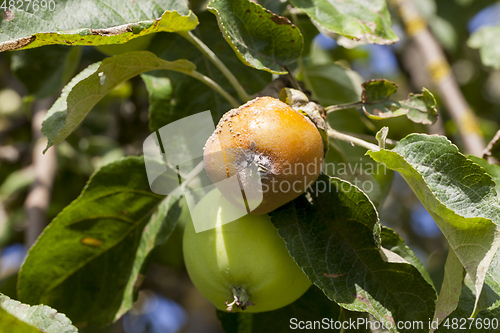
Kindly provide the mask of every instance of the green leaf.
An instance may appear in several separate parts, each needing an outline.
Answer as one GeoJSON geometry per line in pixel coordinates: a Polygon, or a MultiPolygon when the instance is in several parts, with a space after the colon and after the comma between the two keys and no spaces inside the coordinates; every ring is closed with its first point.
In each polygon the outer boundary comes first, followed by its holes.
{"type": "Polygon", "coordinates": [[[212,0],[208,5],[208,9],[216,16],[221,30],[226,40],[242,62],[254,68],[268,71],[272,73],[283,74],[287,73],[285,67],[297,60],[301,53],[303,46],[303,38],[300,30],[286,18],[265,10],[262,6],[248,0],[212,0]]]}
{"type": "MultiPolygon", "coordinates": [[[[500,329],[500,325],[498,324],[500,316],[500,301],[498,301],[490,308],[486,310],[481,311],[477,316],[474,321],[474,322],[468,332],[475,333],[496,332],[500,329]]],[[[463,318],[462,316],[458,318],[463,318]]]]}
{"type": "MultiPolygon", "coordinates": [[[[401,140],[393,150],[368,151],[368,154],[376,161],[384,164],[389,168],[399,172],[410,186],[440,228],[445,237],[467,272],[474,281],[476,296],[480,294],[488,267],[499,247],[500,241],[500,235],[497,229],[500,215],[500,209],[494,183],[490,176],[486,174],[482,168],[468,159],[459,152],[457,147],[444,137],[434,135],[412,134],[401,140]]],[[[462,276],[456,276],[458,280],[462,276]]],[[[479,296],[476,300],[476,306],[479,296]]]]}
{"type": "Polygon", "coordinates": [[[397,85],[393,82],[389,81],[385,79],[376,79],[367,81],[362,84],[363,89],[362,98],[363,103],[372,103],[381,101],[385,100],[390,96],[394,94],[397,90],[397,85]]]}
{"type": "Polygon", "coordinates": [[[44,305],[30,306],[11,299],[4,295],[0,294],[0,332],[35,332],[58,333],[75,333],[79,331],[72,325],[70,320],[64,315],[49,307],[44,305]],[[9,316],[16,317],[11,319],[9,324],[9,316]]]}
{"type": "MultiPolygon", "coordinates": [[[[143,157],[129,157],[105,166],[98,170],[91,178],[79,197],[59,214],[44,231],[30,251],[19,273],[18,292],[20,300],[29,304],[46,304],[63,312],[78,325],[104,325],[113,322],[132,305],[134,291],[142,280],[143,267],[147,254],[156,243],[155,236],[162,227],[160,221],[164,213],[161,208],[154,218],[149,217],[165,197],[150,192],[143,157]]],[[[175,200],[167,198],[166,206],[177,204],[175,200]]]]}
{"type": "Polygon", "coordinates": [[[345,322],[347,323],[346,326],[350,323],[357,323],[347,329],[344,329],[339,332],[343,332],[341,333],[352,331],[353,328],[358,333],[371,333],[380,331],[383,332],[390,332],[382,328],[378,330],[374,328],[378,326],[374,326],[371,330],[369,324],[366,323],[372,319],[368,313],[351,311],[341,308],[341,312],[338,321],[342,323],[345,322]],[[360,323],[360,325],[357,324],[360,323]]]}
{"type": "MultiPolygon", "coordinates": [[[[294,19],[294,23],[299,29],[303,36],[304,42],[304,46],[303,50],[301,54],[303,60],[311,54],[311,48],[315,48],[314,38],[319,34],[318,28],[314,24],[309,18],[308,16],[304,15],[299,15],[294,19]]],[[[285,3],[287,6],[288,4],[286,1],[285,3]]]]}
{"type": "Polygon", "coordinates": [[[9,313],[0,306],[0,332],[12,332],[14,329],[16,333],[38,333],[43,332],[34,327],[25,323],[9,313]]]}
{"type": "Polygon", "coordinates": [[[447,260],[446,260],[444,276],[442,286],[440,291],[436,308],[433,318],[433,322],[436,321],[438,325],[456,309],[460,299],[463,277],[463,268],[462,264],[452,249],[449,249],[447,260]]]}
{"type": "Polygon", "coordinates": [[[414,94],[410,93],[409,97],[405,100],[397,102],[388,98],[397,91],[397,85],[390,81],[384,79],[368,80],[362,84],[363,90],[362,94],[363,110],[369,118],[378,120],[388,118],[397,117],[405,115],[411,120],[416,123],[428,124],[429,125],[435,123],[437,119],[437,114],[436,101],[434,97],[426,88],[422,88],[422,94],[414,94]]]}
{"type": "Polygon", "coordinates": [[[458,294],[460,295],[457,309],[446,318],[442,322],[437,332],[447,332],[454,333],[458,331],[458,326],[462,327],[463,331],[476,333],[493,332],[498,332],[500,328],[499,317],[500,319],[500,297],[485,285],[480,296],[480,303],[479,308],[483,310],[478,313],[473,319],[468,319],[469,315],[473,310],[475,305],[476,299],[474,284],[468,275],[466,275],[461,290],[458,294]],[[454,322],[458,324],[453,325],[454,322]]]}
{"type": "MultiPolygon", "coordinates": [[[[483,288],[479,297],[479,303],[471,317],[477,317],[478,313],[486,309],[491,309],[499,306],[494,304],[500,300],[500,295],[492,288],[490,288],[488,284],[485,284],[483,288]]],[[[469,291],[467,296],[473,296],[471,297],[467,297],[467,306],[469,309],[473,309],[475,301],[474,282],[468,274],[466,274],[464,278],[463,290],[465,287],[469,291]]]]}
{"type": "MultiPolygon", "coordinates": [[[[486,274],[485,282],[500,298],[500,251],[497,251],[490,265],[486,274]]],[[[496,305],[500,307],[500,304],[496,305]]]]}
{"type": "Polygon", "coordinates": [[[321,105],[333,105],[357,101],[362,91],[360,86],[363,81],[361,76],[356,72],[350,69],[332,63],[321,65],[306,65],[305,72],[303,76],[307,88],[311,90],[313,94],[313,99],[317,99],[321,105]]]}
{"type": "Polygon", "coordinates": [[[385,126],[379,130],[376,134],[376,139],[380,148],[384,148],[386,147],[386,143],[387,137],[389,131],[389,127],[385,126]]]}
{"type": "MultiPolygon", "coordinates": [[[[500,248],[495,254],[490,265],[486,274],[485,282],[500,298],[500,248]]],[[[497,193],[497,197],[500,196],[500,165],[493,164],[489,164],[486,160],[473,156],[469,156],[467,157],[485,169],[488,174],[492,177],[496,184],[495,188],[497,193]]],[[[499,304],[496,306],[500,306],[500,302],[499,304]]]]}
{"type": "Polygon", "coordinates": [[[420,320],[427,322],[433,313],[436,295],[432,286],[425,280],[417,269],[395,253],[380,246],[380,226],[376,210],[366,195],[356,187],[340,179],[321,176],[308,190],[307,193],[286,205],[279,208],[270,214],[273,222],[286,242],[288,250],[313,283],[321,289],[331,299],[344,308],[352,311],[369,312],[379,321],[387,324],[408,320],[420,320]]]}
{"type": "Polygon", "coordinates": [[[7,199],[13,195],[18,193],[30,186],[35,180],[35,175],[32,168],[26,168],[14,171],[8,175],[4,181],[0,186],[0,197],[3,201],[7,199]]]}
{"type": "Polygon", "coordinates": [[[472,34],[467,42],[468,46],[473,48],[480,49],[481,59],[484,65],[492,67],[496,69],[500,69],[500,25],[496,26],[488,26],[481,28],[472,34]]]}
{"type": "Polygon", "coordinates": [[[42,10],[34,11],[32,6],[27,9],[32,2],[24,2],[21,9],[17,9],[13,12],[15,16],[12,21],[0,20],[0,51],[13,50],[38,47],[53,44],[76,45],[90,45],[121,44],[135,38],[160,31],[172,32],[194,29],[198,23],[196,16],[188,10],[186,2],[182,0],[172,0],[164,1],[161,5],[157,2],[150,0],[127,3],[117,0],[108,0],[96,2],[91,2],[83,0],[51,0],[46,2],[53,4],[55,10],[42,10]]]}
{"type": "Polygon", "coordinates": [[[58,45],[53,45],[38,49],[24,50],[12,53],[11,62],[11,69],[16,76],[25,86],[29,94],[41,99],[58,93],[60,90],[73,76],[79,64],[82,48],[78,47],[70,47],[58,45]]]}
{"type": "MultiPolygon", "coordinates": [[[[174,229],[171,232],[166,223],[158,234],[155,241],[157,246],[154,249],[151,254],[151,260],[156,263],[179,270],[184,270],[184,264],[182,246],[182,242],[184,230],[186,223],[193,223],[190,214],[186,198],[183,196],[174,207],[170,208],[166,217],[168,221],[176,220],[177,222],[174,229]]],[[[158,211],[158,213],[161,209],[161,204],[158,211]]]]}
{"type": "Polygon", "coordinates": [[[437,104],[435,99],[433,95],[430,91],[425,88],[422,88],[422,94],[416,94],[410,93],[408,99],[400,101],[401,107],[402,109],[407,110],[407,117],[414,122],[429,125],[434,124],[437,120],[437,104]]]}
{"type": "Polygon", "coordinates": [[[160,204],[155,212],[151,217],[148,224],[144,228],[142,232],[142,237],[136,253],[133,266],[123,297],[121,306],[116,315],[116,319],[120,318],[124,314],[131,309],[136,300],[136,295],[137,289],[140,285],[145,277],[150,261],[150,254],[155,247],[161,245],[167,241],[172,234],[178,222],[182,209],[179,203],[180,199],[179,196],[167,196],[160,204]]]}
{"type": "Polygon", "coordinates": [[[290,3],[295,7],[304,11],[318,25],[329,32],[338,34],[354,40],[368,43],[381,44],[392,44],[399,40],[395,33],[391,29],[391,21],[389,12],[385,0],[365,1],[367,0],[346,0],[340,1],[318,0],[290,0],[290,3]]]}
{"type": "Polygon", "coordinates": [[[497,194],[497,195],[500,199],[500,165],[493,164],[489,164],[486,160],[475,156],[469,155],[466,157],[471,160],[485,169],[487,173],[491,176],[494,181],[496,186],[495,187],[497,194]]]}
{"type": "MultiPolygon", "coordinates": [[[[48,139],[48,145],[44,152],[52,145],[62,140],[69,135],[72,129],[71,128],[65,136],[56,142],[54,142],[60,134],[59,133],[64,127],[68,127],[66,122],[68,111],[67,99],[72,92],[73,88],[90,77],[98,69],[101,64],[101,61],[96,63],[92,64],[75,76],[63,89],[61,95],[47,112],[43,122],[41,131],[48,139]]],[[[86,108],[89,110],[84,110],[83,114],[79,115],[71,126],[73,129],[83,120],[85,116],[97,102],[97,101],[86,108]]],[[[74,104],[78,105],[79,100],[75,99],[74,104]]]]}
{"type": "Polygon", "coordinates": [[[147,89],[149,98],[149,129],[153,132],[165,125],[171,123],[177,119],[172,109],[171,102],[173,90],[171,81],[168,77],[164,77],[147,74],[140,74],[143,80],[147,89]]]}
{"type": "MultiPolygon", "coordinates": [[[[340,308],[336,303],[332,302],[316,287],[312,286],[301,298],[287,306],[277,310],[259,313],[247,313],[243,312],[229,313],[217,310],[217,317],[221,322],[222,326],[226,333],[254,333],[268,332],[279,333],[299,329],[304,330],[308,328],[307,323],[299,323],[299,321],[308,321],[310,326],[315,321],[321,321],[325,318],[337,320],[340,313],[340,308]]],[[[332,325],[328,332],[339,332],[339,330],[335,330],[332,325]]],[[[326,322],[330,325],[330,319],[326,322]]]]}
{"type": "Polygon", "coordinates": [[[395,231],[388,227],[382,226],[381,233],[382,246],[387,249],[397,254],[413,266],[418,269],[424,279],[432,286],[434,285],[432,280],[429,275],[429,274],[423,265],[413,251],[408,247],[404,241],[395,231]]]}
{"type": "Polygon", "coordinates": [[[186,60],[178,60],[171,62],[160,59],[150,52],[146,51],[136,51],[104,59],[101,63],[94,63],[74,77],[64,89],[61,95],[48,112],[43,122],[42,131],[48,138],[48,145],[45,150],[63,140],[76,128],[95,105],[100,100],[110,91],[121,83],[141,73],[157,69],[171,70],[193,75],[196,65],[186,60]]]}
{"type": "MultiPolygon", "coordinates": [[[[390,190],[394,172],[383,165],[375,162],[370,157],[366,156],[366,149],[358,146],[353,146],[348,142],[330,139],[330,149],[325,159],[324,168],[324,173],[333,177],[338,177],[351,183],[360,188],[370,199],[376,207],[380,207],[390,190]]],[[[330,124],[341,130],[346,128],[349,123],[341,121],[343,119],[331,119],[335,116],[344,111],[338,111],[329,115],[330,124]]],[[[360,120],[359,113],[353,113],[349,114],[352,118],[356,117],[360,120]]]]}

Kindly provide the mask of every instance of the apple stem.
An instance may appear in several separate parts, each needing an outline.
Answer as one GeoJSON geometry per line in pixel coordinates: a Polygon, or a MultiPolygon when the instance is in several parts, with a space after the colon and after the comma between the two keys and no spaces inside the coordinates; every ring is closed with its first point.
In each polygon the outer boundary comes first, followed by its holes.
{"type": "Polygon", "coordinates": [[[249,301],[249,296],[245,289],[240,287],[233,287],[232,290],[234,299],[232,303],[228,303],[227,299],[225,303],[227,307],[227,312],[233,312],[233,307],[235,306],[241,308],[242,310],[246,310],[247,306],[251,306],[256,304],[249,301]]]}

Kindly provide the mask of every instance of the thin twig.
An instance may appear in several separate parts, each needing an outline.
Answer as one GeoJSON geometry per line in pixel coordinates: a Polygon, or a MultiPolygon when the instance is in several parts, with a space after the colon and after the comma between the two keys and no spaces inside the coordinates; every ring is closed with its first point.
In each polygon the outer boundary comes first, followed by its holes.
{"type": "Polygon", "coordinates": [[[410,0],[391,0],[396,7],[403,22],[408,36],[413,39],[425,62],[428,74],[436,86],[443,100],[445,106],[452,119],[456,123],[458,131],[467,153],[477,156],[481,156],[485,143],[481,135],[477,118],[470,108],[462,93],[447,61],[441,46],[429,30],[425,21],[419,13],[414,3],[410,0]]]}
{"type": "Polygon", "coordinates": [[[186,177],[186,178],[182,183],[180,187],[181,191],[183,194],[185,189],[189,184],[204,168],[204,161],[200,161],[186,177]]]}
{"type": "Polygon", "coordinates": [[[494,136],[490,141],[484,150],[482,154],[482,158],[485,158],[492,155],[491,151],[500,139],[500,130],[498,130],[494,136]]]}
{"type": "Polygon", "coordinates": [[[54,98],[47,98],[47,99],[36,101],[33,105],[32,134],[34,143],[32,157],[32,162],[35,178],[24,204],[24,208],[26,212],[27,226],[25,233],[25,244],[29,247],[34,243],[39,235],[47,224],[47,220],[46,213],[49,206],[52,188],[56,172],[57,164],[56,148],[49,149],[44,155],[43,150],[47,144],[47,140],[41,133],[41,128],[44,117],[50,107],[54,103],[54,98]]]}
{"type": "Polygon", "coordinates": [[[211,49],[198,38],[190,31],[183,31],[177,33],[190,42],[204,54],[222,73],[228,80],[234,88],[240,98],[245,102],[251,99],[250,97],[243,87],[232,73],[218,57],[211,49]]]}
{"type": "MultiPolygon", "coordinates": [[[[376,138],[370,135],[362,134],[358,133],[346,132],[341,132],[344,134],[359,138],[365,140],[369,141],[370,140],[374,142],[378,141],[376,139],[376,138]]],[[[394,146],[398,144],[398,141],[396,140],[389,139],[387,138],[385,142],[389,145],[394,145],[394,146]]]]}
{"type": "Polygon", "coordinates": [[[332,105],[325,108],[325,111],[328,113],[351,108],[356,108],[361,107],[365,104],[362,102],[356,102],[352,103],[336,105],[332,105]]]}
{"type": "Polygon", "coordinates": [[[328,126],[328,130],[327,132],[329,137],[336,139],[337,139],[348,142],[365,148],[369,150],[378,151],[380,150],[380,147],[374,144],[368,142],[356,137],[346,134],[339,132],[328,126]]]}

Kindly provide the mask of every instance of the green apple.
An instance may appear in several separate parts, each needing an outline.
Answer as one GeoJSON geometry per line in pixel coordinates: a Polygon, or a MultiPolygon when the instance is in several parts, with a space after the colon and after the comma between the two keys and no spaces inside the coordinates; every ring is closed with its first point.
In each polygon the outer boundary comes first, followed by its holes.
{"type": "Polygon", "coordinates": [[[195,222],[199,218],[214,220],[216,228],[196,233],[193,223],[188,222],[185,229],[183,244],[184,259],[188,273],[193,283],[200,292],[220,310],[235,311],[260,312],[274,310],[290,304],[304,294],[311,284],[309,280],[287,251],[285,242],[279,235],[268,215],[248,215],[226,224],[220,224],[238,209],[227,202],[217,189],[213,189],[195,207],[191,213],[195,222]]]}

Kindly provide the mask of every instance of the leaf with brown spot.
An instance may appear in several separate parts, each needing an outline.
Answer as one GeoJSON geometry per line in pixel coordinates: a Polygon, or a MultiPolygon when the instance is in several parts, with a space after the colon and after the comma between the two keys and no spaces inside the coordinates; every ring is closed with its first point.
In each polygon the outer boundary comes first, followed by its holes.
{"type": "Polygon", "coordinates": [[[410,93],[407,99],[399,101],[394,101],[388,98],[397,91],[397,85],[393,82],[383,79],[368,80],[362,84],[363,91],[361,97],[363,103],[363,111],[369,118],[378,120],[406,115],[409,119],[416,123],[421,123],[430,125],[437,121],[437,104],[433,95],[426,88],[422,88],[422,93],[418,94],[410,93]]]}
{"type": "Polygon", "coordinates": [[[324,276],[334,278],[346,275],[348,273],[333,274],[323,273],[324,276]]]}
{"type": "Polygon", "coordinates": [[[80,196],[57,216],[44,231],[30,251],[20,271],[18,281],[18,295],[21,301],[30,304],[46,304],[63,312],[75,323],[103,326],[115,321],[131,308],[135,300],[136,288],[147,268],[147,258],[152,249],[163,242],[168,238],[176,224],[179,214],[177,197],[164,197],[151,192],[146,173],[143,157],[129,157],[101,167],[91,178],[80,196]],[[125,210],[129,212],[126,221],[120,212],[125,210]]]}
{"type": "Polygon", "coordinates": [[[288,18],[280,16],[274,15],[271,18],[271,20],[275,23],[279,25],[292,25],[291,21],[288,18]]]}
{"type": "Polygon", "coordinates": [[[99,247],[103,245],[103,241],[100,240],[96,238],[89,237],[85,237],[81,239],[81,243],[84,244],[96,247],[99,247]]]}
{"type": "Polygon", "coordinates": [[[221,30],[226,40],[233,49],[240,60],[247,65],[255,68],[273,73],[282,74],[286,73],[285,67],[296,61],[300,55],[303,47],[303,38],[301,33],[287,18],[277,15],[249,0],[212,0],[208,5],[208,9],[216,16],[221,30]]]}
{"type": "Polygon", "coordinates": [[[7,11],[3,13],[4,20],[0,20],[0,51],[15,50],[38,47],[54,44],[83,45],[94,45],[121,44],[136,38],[161,31],[170,32],[192,30],[198,25],[197,17],[189,10],[185,1],[181,0],[173,0],[165,2],[158,2],[151,0],[144,0],[140,3],[132,4],[118,0],[97,1],[75,0],[56,0],[55,10],[35,11],[25,2],[23,6],[15,11],[15,16],[7,11]],[[22,24],[22,22],[29,22],[29,24],[22,24]]]}

